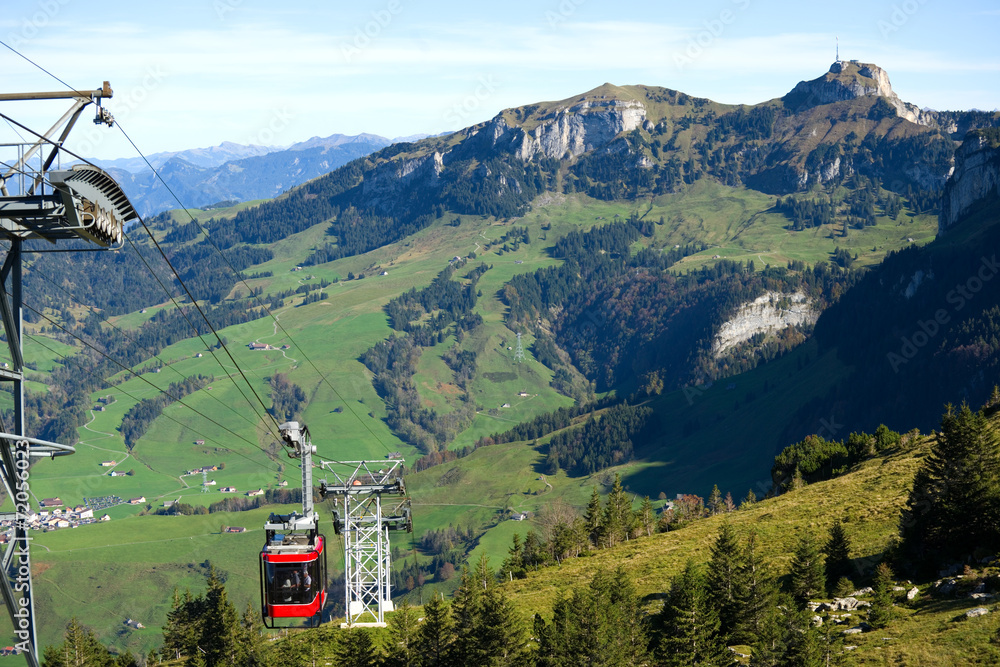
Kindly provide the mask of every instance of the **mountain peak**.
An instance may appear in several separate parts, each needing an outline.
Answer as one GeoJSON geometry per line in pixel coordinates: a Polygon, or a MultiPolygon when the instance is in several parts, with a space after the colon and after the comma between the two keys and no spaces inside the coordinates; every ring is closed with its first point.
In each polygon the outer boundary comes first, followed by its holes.
{"type": "Polygon", "coordinates": [[[856,60],[846,61],[838,60],[833,63],[827,73],[811,81],[800,82],[795,88],[782,99],[787,107],[799,111],[821,105],[867,97],[881,97],[894,107],[898,116],[912,122],[924,125],[928,124],[925,113],[914,105],[902,101],[893,90],[887,72],[876,64],[860,62],[856,60]]]}

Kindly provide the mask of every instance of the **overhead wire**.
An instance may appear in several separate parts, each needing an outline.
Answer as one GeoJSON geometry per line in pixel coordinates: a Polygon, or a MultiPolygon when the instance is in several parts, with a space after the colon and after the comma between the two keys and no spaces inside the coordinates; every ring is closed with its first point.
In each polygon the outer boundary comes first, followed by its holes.
{"type": "MultiPolygon", "coordinates": [[[[246,443],[266,453],[259,443],[255,443],[186,403],[182,399],[157,386],[138,372],[107,354],[98,347],[68,329],[44,313],[27,304],[21,304],[26,308],[67,334],[112,363],[121,370],[126,372],[167,396],[177,403],[186,408],[223,430],[246,443]]],[[[197,433],[199,432],[190,426],[168,416],[173,421],[197,433]]],[[[42,346],[63,358],[68,358],[46,346],[42,346]]],[[[27,334],[34,342],[39,342],[37,338],[27,334]]],[[[128,394],[132,399],[141,400],[134,396],[128,394]]],[[[236,452],[227,447],[223,446],[225,450],[236,452]]],[[[89,374],[93,376],[91,372],[85,370],[89,374]]]]}
{"type": "Polygon", "coordinates": [[[250,296],[254,298],[275,324],[289,340],[296,345],[296,349],[319,376],[321,380],[332,390],[337,397],[383,448],[387,453],[391,453],[390,449],[375,432],[366,421],[360,418],[351,405],[333,385],[325,374],[321,372],[302,347],[296,344],[291,335],[246,282],[241,272],[235,268],[219,247],[214,242],[206,229],[190,212],[183,204],[179,198],[128,135],[120,123],[115,122],[119,130],[178,204],[204,235],[207,241],[229,267],[239,282],[248,289],[250,296]]]}
{"type": "MultiPolygon", "coordinates": [[[[188,299],[212,332],[221,348],[226,354],[243,379],[249,389],[277,429],[279,425],[276,418],[268,412],[267,407],[256,391],[244,372],[222,341],[220,336],[200,305],[188,288],[145,222],[142,216],[137,215],[137,219],[147,234],[166,265],[170,268],[188,299]]],[[[44,141],[57,145],[59,144],[51,140],[4,114],[0,112],[0,117],[9,120],[44,141]]],[[[95,166],[89,160],[66,148],[60,146],[61,150],[86,163],[95,166]]],[[[137,253],[146,265],[148,269],[148,266],[141,254],[137,253]]],[[[123,236],[128,240],[128,235],[123,230],[123,236]]],[[[156,277],[155,273],[150,267],[150,272],[156,277]]],[[[171,298],[176,306],[176,301],[171,298]]]]}
{"type": "MultiPolygon", "coordinates": [[[[271,470],[268,466],[248,456],[239,450],[235,450],[219,442],[200,432],[189,424],[181,421],[163,412],[162,416],[199,436],[207,442],[211,442],[215,446],[245,459],[267,470],[271,470]]],[[[26,337],[65,361],[70,361],[73,357],[65,355],[43,343],[41,338],[25,333],[26,337]]],[[[134,400],[138,403],[142,399],[119,386],[115,390],[134,400]]],[[[92,377],[97,377],[93,372],[78,364],[79,369],[92,377]]],[[[255,445],[252,441],[242,438],[248,444],[255,445]]],[[[162,393],[169,396],[166,391],[158,390],[162,393]]],[[[267,455],[266,450],[261,450],[267,455]]],[[[255,446],[260,449],[259,445],[255,446]]]]}
{"type": "MultiPolygon", "coordinates": [[[[240,282],[247,287],[252,298],[256,299],[260,305],[286,337],[294,343],[294,339],[247,284],[241,273],[232,265],[224,254],[210,239],[208,233],[184,205],[174,191],[165,181],[134,142],[122,126],[119,120],[115,122],[119,130],[151,170],[160,183],[166,188],[181,209],[185,211],[196,224],[229,267],[240,282]]],[[[366,421],[362,419],[331,382],[326,374],[322,373],[308,355],[303,348],[296,346],[298,350],[306,361],[320,377],[321,382],[325,383],[348,409],[355,418],[383,448],[387,453],[390,449],[366,421]]],[[[0,40],[0,44],[57,81],[70,90],[83,96],[84,94],[44,67],[8,44],[0,40]]],[[[70,154],[88,164],[93,164],[84,158],[60,146],[60,150],[65,150],[70,154]]],[[[149,233],[148,229],[140,216],[140,221],[149,233]]],[[[11,119],[1,115],[9,124],[11,119]]],[[[150,238],[156,242],[150,233],[150,238]]],[[[29,130],[22,125],[23,129],[29,130]]]]}
{"type": "MultiPolygon", "coordinates": [[[[65,294],[74,302],[97,314],[97,310],[93,307],[82,302],[66,289],[35,267],[30,267],[29,273],[38,276],[65,294]]],[[[212,399],[242,419],[256,428],[260,428],[261,424],[246,417],[244,413],[238,410],[215,395],[210,395],[212,399]]],[[[126,331],[115,324],[108,318],[104,318],[101,323],[109,326],[125,339],[139,347],[140,343],[126,333],[126,331]]],[[[182,379],[186,379],[186,376],[157,354],[153,354],[152,358],[158,360],[166,368],[182,379]]]]}

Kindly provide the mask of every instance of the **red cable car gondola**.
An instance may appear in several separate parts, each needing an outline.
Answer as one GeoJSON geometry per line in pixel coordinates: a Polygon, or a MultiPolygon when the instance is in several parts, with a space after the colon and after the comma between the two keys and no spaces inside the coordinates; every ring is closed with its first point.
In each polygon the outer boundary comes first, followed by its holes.
{"type": "Polygon", "coordinates": [[[324,536],[313,529],[307,533],[278,533],[273,530],[267,530],[265,544],[261,552],[260,563],[262,607],[262,616],[267,627],[274,627],[274,620],[281,618],[312,618],[318,624],[321,612],[327,600],[326,583],[326,545],[324,536]]]}
{"type": "Polygon", "coordinates": [[[275,619],[309,618],[312,625],[318,625],[327,599],[325,537],[318,532],[318,516],[313,510],[312,468],[311,456],[315,451],[309,440],[309,430],[297,422],[287,422],[278,427],[285,444],[290,450],[288,456],[302,460],[302,513],[293,512],[286,515],[271,514],[265,526],[266,539],[260,555],[261,611],[265,627],[274,628],[275,619]]]}

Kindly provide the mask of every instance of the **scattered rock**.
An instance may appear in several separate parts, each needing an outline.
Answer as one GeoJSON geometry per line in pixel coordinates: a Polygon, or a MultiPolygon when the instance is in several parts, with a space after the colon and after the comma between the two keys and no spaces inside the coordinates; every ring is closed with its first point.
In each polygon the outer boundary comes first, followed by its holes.
{"type": "Polygon", "coordinates": [[[806,607],[810,609],[810,610],[814,612],[818,610],[823,611],[825,610],[819,607],[826,607],[825,603],[820,603],[811,601],[806,603],[806,607]]]}
{"type": "Polygon", "coordinates": [[[895,592],[902,592],[906,590],[905,587],[899,586],[894,586],[892,590],[895,592]]]}
{"type": "Polygon", "coordinates": [[[851,597],[859,597],[867,595],[871,595],[874,592],[872,587],[866,587],[856,591],[851,594],[851,597]]]}
{"type": "Polygon", "coordinates": [[[823,618],[818,615],[816,615],[812,617],[812,625],[815,627],[819,627],[823,625],[823,618]]]}
{"type": "Polygon", "coordinates": [[[984,607],[977,607],[966,612],[965,614],[966,618],[973,618],[985,615],[989,613],[988,609],[984,607]]]}
{"type": "Polygon", "coordinates": [[[994,594],[984,593],[972,593],[968,596],[975,600],[986,600],[994,598],[994,594]]]}
{"type": "Polygon", "coordinates": [[[845,646],[843,647],[845,651],[852,651],[857,649],[857,646],[852,645],[850,646],[845,646]]]}
{"type": "Polygon", "coordinates": [[[919,592],[919,589],[915,586],[908,591],[907,590],[906,596],[907,601],[911,601],[915,599],[919,592]]]}
{"type": "Polygon", "coordinates": [[[842,631],[842,634],[847,635],[862,634],[863,630],[861,626],[856,626],[842,631]]]}

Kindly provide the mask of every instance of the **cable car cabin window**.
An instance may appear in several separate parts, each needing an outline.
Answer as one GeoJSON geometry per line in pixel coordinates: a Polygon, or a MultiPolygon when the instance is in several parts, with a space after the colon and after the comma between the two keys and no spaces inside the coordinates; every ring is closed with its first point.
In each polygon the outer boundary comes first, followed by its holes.
{"type": "Polygon", "coordinates": [[[271,604],[308,604],[312,602],[320,591],[320,563],[317,559],[306,563],[267,563],[265,568],[266,578],[266,586],[271,604]]]}

